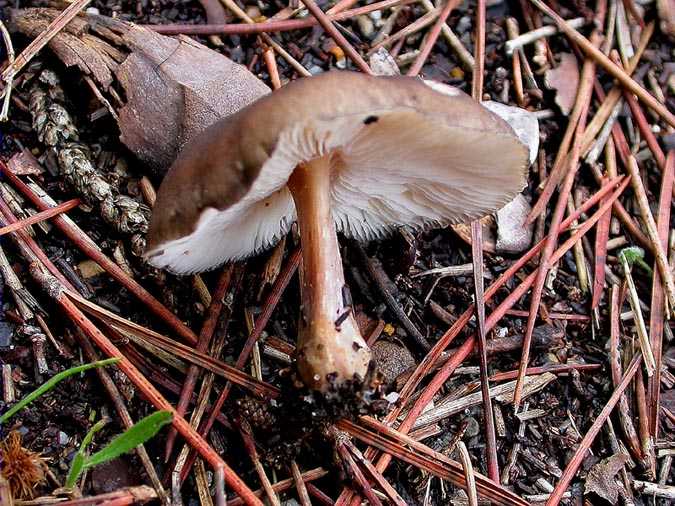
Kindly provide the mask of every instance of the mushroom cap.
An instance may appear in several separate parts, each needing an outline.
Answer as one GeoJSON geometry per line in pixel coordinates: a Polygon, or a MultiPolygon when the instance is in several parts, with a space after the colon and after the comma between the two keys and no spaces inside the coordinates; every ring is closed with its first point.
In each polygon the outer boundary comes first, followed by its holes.
{"type": "Polygon", "coordinates": [[[147,258],[153,265],[183,274],[211,269],[229,260],[241,259],[269,247],[286,234],[296,218],[294,202],[286,183],[298,163],[330,155],[332,184],[331,191],[332,211],[337,230],[359,240],[375,239],[405,224],[416,229],[445,226],[476,219],[505,205],[525,186],[529,152],[506,122],[455,88],[410,77],[395,76],[377,77],[354,72],[332,71],[316,77],[299,79],[212,125],[185,147],[164,179],[157,196],[147,241],[147,258]]]}

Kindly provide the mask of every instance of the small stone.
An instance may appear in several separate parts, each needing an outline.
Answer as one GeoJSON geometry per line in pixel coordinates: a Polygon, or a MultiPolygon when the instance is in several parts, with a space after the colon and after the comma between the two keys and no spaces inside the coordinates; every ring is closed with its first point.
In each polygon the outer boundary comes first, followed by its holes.
{"type": "Polygon", "coordinates": [[[59,445],[64,446],[70,441],[70,436],[64,432],[63,431],[59,431],[58,436],[58,441],[59,445]]]}
{"type": "Polygon", "coordinates": [[[400,75],[400,70],[395,60],[385,48],[379,48],[376,52],[371,55],[369,59],[369,64],[372,70],[375,75],[385,76],[400,75]]]}
{"type": "Polygon", "coordinates": [[[259,7],[254,5],[251,5],[246,7],[246,14],[255,21],[256,21],[263,16],[259,7]]]}
{"type": "Polygon", "coordinates": [[[416,365],[415,360],[410,352],[405,348],[396,344],[386,341],[378,341],[372,348],[372,356],[377,368],[382,374],[386,382],[392,382],[402,373],[408,369],[416,365]]]}
{"type": "Polygon", "coordinates": [[[86,260],[79,263],[77,267],[80,273],[84,279],[89,279],[99,275],[105,272],[101,266],[95,262],[91,260],[86,260]]]}
{"type": "Polygon", "coordinates": [[[456,32],[462,34],[470,30],[472,25],[472,20],[470,16],[462,16],[459,20],[456,27],[456,32]]]}
{"type": "Polygon", "coordinates": [[[465,74],[461,67],[457,66],[452,69],[449,74],[453,79],[463,79],[465,74]]]}
{"type": "Polygon", "coordinates": [[[468,417],[464,420],[467,422],[467,426],[466,430],[464,434],[464,439],[469,439],[476,436],[480,433],[480,426],[478,422],[474,417],[468,417]]]}
{"type": "Polygon", "coordinates": [[[497,327],[494,331],[494,336],[500,338],[506,337],[508,334],[508,328],[506,327],[497,327]]]}
{"type": "Polygon", "coordinates": [[[397,392],[392,392],[385,396],[385,398],[388,402],[392,404],[396,402],[400,397],[399,393],[397,392]]]}
{"type": "Polygon", "coordinates": [[[534,230],[534,223],[526,226],[525,222],[531,210],[531,206],[522,194],[518,194],[514,199],[496,213],[497,233],[497,238],[496,247],[498,253],[520,253],[527,249],[531,244],[534,230]]]}
{"type": "Polygon", "coordinates": [[[357,23],[360,31],[363,36],[368,39],[372,39],[375,32],[373,20],[369,16],[365,15],[361,15],[356,18],[357,23]]]}

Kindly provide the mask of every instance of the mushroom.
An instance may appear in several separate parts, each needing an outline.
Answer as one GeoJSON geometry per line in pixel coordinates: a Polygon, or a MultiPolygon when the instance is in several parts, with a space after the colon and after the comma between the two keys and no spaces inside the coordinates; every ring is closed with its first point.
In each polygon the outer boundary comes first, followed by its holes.
{"type": "Polygon", "coordinates": [[[227,261],[245,258],[275,244],[297,220],[302,248],[301,293],[302,304],[297,351],[298,370],[306,386],[324,391],[330,383],[365,377],[371,354],[350,310],[336,230],[359,241],[378,238],[405,224],[417,230],[473,220],[504,206],[525,186],[529,152],[506,122],[453,87],[409,77],[376,77],[358,73],[334,71],[310,78],[299,79],[209,127],[186,146],[170,170],[159,189],[149,231],[147,257],[154,266],[185,274],[211,269],[227,261]]]}

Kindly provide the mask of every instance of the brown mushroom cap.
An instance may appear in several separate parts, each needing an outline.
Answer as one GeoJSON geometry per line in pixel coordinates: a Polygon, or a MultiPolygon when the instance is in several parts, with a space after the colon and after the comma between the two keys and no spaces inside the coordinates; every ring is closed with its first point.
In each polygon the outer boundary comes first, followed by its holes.
{"type": "Polygon", "coordinates": [[[525,186],[528,161],[528,148],[520,142],[508,124],[457,89],[408,77],[376,77],[358,73],[335,71],[311,78],[297,80],[209,127],[185,148],[167,175],[159,191],[148,236],[149,262],[180,274],[210,269],[230,260],[246,257],[275,243],[295,220],[295,206],[286,184],[297,163],[330,154],[332,175],[332,213],[338,230],[361,241],[378,237],[404,224],[416,228],[447,225],[476,219],[505,205],[525,186]]]}

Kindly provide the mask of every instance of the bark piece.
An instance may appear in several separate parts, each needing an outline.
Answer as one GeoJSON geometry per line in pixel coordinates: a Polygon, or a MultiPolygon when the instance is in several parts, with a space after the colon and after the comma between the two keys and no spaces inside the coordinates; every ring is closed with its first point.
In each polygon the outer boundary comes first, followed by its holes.
{"type": "Polygon", "coordinates": [[[628,456],[622,453],[618,453],[604,460],[593,466],[588,475],[585,485],[585,494],[594,493],[606,500],[611,504],[617,504],[620,486],[617,482],[615,478],[617,474],[629,460],[628,456]]]}
{"type": "Polygon", "coordinates": [[[562,53],[560,63],[556,68],[546,71],[545,78],[545,83],[547,88],[555,90],[556,94],[555,102],[560,107],[562,114],[569,115],[575,102],[579,81],[579,72],[576,58],[573,54],[567,53],[562,53]]]}

